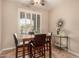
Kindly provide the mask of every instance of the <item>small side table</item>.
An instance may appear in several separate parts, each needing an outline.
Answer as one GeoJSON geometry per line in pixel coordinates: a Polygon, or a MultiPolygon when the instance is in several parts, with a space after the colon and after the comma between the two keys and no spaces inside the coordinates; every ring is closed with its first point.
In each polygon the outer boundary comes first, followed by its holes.
{"type": "MultiPolygon", "coordinates": [[[[55,35],[54,38],[56,39],[57,36],[60,40],[59,39],[60,43],[59,44],[60,48],[64,48],[60,45],[62,45],[62,38],[65,38],[66,40],[66,47],[65,47],[68,51],[68,43],[69,39],[68,41],[68,36],[67,36],[55,35]]],[[[55,44],[54,43],[54,45],[55,45],[55,44]]]]}

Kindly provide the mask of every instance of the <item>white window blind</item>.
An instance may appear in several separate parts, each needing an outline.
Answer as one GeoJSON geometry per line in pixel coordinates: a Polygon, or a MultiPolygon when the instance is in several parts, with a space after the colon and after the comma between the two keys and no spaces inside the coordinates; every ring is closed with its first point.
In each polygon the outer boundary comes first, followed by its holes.
{"type": "Polygon", "coordinates": [[[22,10],[19,9],[19,18],[18,22],[19,26],[19,31],[21,34],[31,32],[40,33],[40,24],[41,14],[37,12],[30,11],[24,10],[26,11],[22,10]]]}

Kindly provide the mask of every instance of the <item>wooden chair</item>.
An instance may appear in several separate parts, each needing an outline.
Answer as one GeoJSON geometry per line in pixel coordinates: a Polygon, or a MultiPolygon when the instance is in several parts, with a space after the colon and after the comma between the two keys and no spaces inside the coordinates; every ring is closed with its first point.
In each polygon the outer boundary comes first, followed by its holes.
{"type": "Polygon", "coordinates": [[[51,48],[52,50],[51,45],[52,33],[48,33],[47,38],[46,36],[45,47],[45,51],[48,52],[49,52],[49,58],[51,58],[52,53],[51,52],[51,48]]]}
{"type": "Polygon", "coordinates": [[[41,57],[45,57],[45,44],[46,34],[37,34],[39,35],[35,35],[34,41],[33,39],[29,44],[29,46],[30,58],[36,58],[41,57]]]}
{"type": "MultiPolygon", "coordinates": [[[[16,58],[23,56],[24,55],[19,55],[20,53],[23,54],[23,48],[22,50],[23,46],[23,42],[21,42],[19,43],[17,38],[17,34],[16,33],[14,34],[13,35],[15,43],[16,51],[16,58]]],[[[28,50],[28,43],[30,42],[25,42],[25,44],[27,47],[28,50]]],[[[28,55],[28,52],[27,53],[28,55]]]]}
{"type": "Polygon", "coordinates": [[[45,47],[48,52],[49,48],[49,43],[52,37],[52,33],[48,33],[47,35],[48,35],[46,39],[46,42],[45,45],[46,43],[45,47]]]}
{"type": "Polygon", "coordinates": [[[34,32],[28,32],[28,34],[33,35],[34,35],[34,32]]]}

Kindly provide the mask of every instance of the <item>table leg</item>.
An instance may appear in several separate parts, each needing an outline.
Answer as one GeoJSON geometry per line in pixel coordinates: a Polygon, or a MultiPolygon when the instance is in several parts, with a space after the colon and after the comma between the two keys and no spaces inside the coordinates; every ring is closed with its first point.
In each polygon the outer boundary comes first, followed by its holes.
{"type": "Polygon", "coordinates": [[[52,55],[51,46],[51,40],[50,38],[49,47],[49,58],[53,57],[50,55],[52,55]]]}
{"type": "Polygon", "coordinates": [[[54,37],[54,42],[53,43],[55,44],[53,44],[55,47],[56,39],[54,35],[54,37]]]}
{"type": "Polygon", "coordinates": [[[32,47],[33,46],[29,45],[29,57],[32,58],[32,47]]]}
{"type": "Polygon", "coordinates": [[[25,41],[23,41],[23,58],[25,58],[25,41]]]}
{"type": "Polygon", "coordinates": [[[60,38],[60,49],[61,47],[61,36],[60,38]]]}
{"type": "Polygon", "coordinates": [[[68,36],[67,38],[67,51],[68,49],[68,36]]]}

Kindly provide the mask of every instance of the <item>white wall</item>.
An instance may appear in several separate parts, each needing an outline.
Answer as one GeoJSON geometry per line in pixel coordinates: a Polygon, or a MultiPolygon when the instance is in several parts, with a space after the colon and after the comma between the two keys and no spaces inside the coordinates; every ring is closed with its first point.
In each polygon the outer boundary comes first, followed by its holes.
{"type": "MultiPolygon", "coordinates": [[[[18,8],[28,9],[29,11],[29,8],[25,7],[27,6],[19,3],[6,0],[4,0],[3,3],[3,25],[2,23],[3,27],[2,37],[2,41],[3,45],[2,43],[3,50],[5,48],[9,48],[14,47],[14,43],[13,36],[12,38],[13,33],[17,32],[17,22],[18,18],[17,20],[18,14],[18,8]]],[[[43,15],[42,20],[42,24],[41,24],[43,28],[42,30],[41,28],[42,32],[46,33],[47,31],[48,33],[48,12],[44,11],[40,11],[42,10],[38,11],[38,12],[42,13],[42,17],[43,15]]],[[[34,11],[36,11],[35,9],[34,11]]],[[[32,10],[32,9],[31,8],[31,10],[32,10]]]]}
{"type": "Polygon", "coordinates": [[[51,31],[55,33],[56,33],[56,25],[57,21],[61,18],[65,21],[64,29],[66,30],[69,37],[70,37],[69,40],[69,49],[74,52],[79,54],[79,0],[63,0],[63,3],[54,9],[49,12],[49,20],[50,18],[49,25],[49,29],[50,27],[49,31],[51,32],[51,31]]]}
{"type": "Polygon", "coordinates": [[[2,15],[2,1],[0,0],[0,50],[1,48],[1,23],[2,17],[1,19],[2,15]]]}

